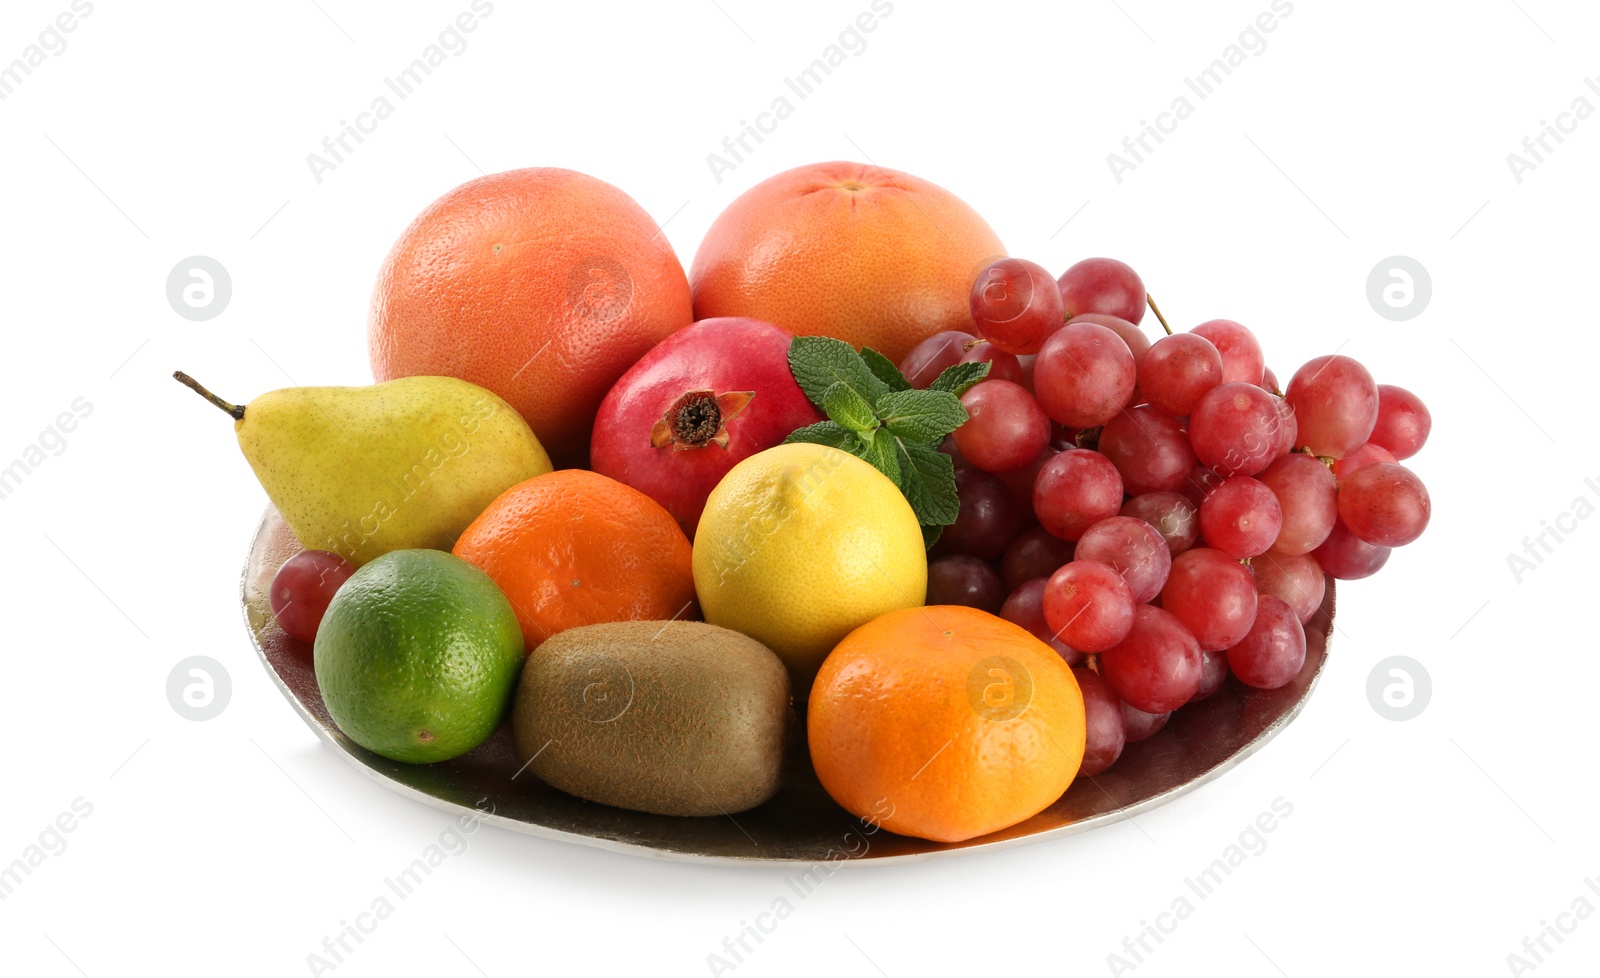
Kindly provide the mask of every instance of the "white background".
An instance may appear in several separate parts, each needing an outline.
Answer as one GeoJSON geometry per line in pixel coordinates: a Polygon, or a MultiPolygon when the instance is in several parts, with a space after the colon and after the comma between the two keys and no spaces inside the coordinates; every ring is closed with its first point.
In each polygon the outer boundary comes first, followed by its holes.
{"type": "MultiPolygon", "coordinates": [[[[866,0],[781,4],[733,0],[597,5],[499,2],[454,56],[319,185],[304,160],[467,7],[467,1],[138,5],[98,1],[67,42],[0,104],[0,294],[5,298],[0,464],[20,455],[80,395],[94,411],[0,508],[4,539],[6,789],[0,807],[0,861],[10,862],[81,795],[94,810],[0,907],[0,946],[8,975],[290,975],[446,827],[446,816],[376,787],[316,741],[260,670],[239,623],[237,569],[264,501],[222,418],[168,378],[181,367],[235,400],[288,384],[368,383],[364,322],[372,280],[392,239],[429,200],[483,171],[558,164],[619,184],[662,223],[685,266],[716,213],[761,178],[812,160],[854,159],[910,171],[955,191],[986,217],[1010,250],[1057,270],[1094,253],[1132,262],[1178,327],[1225,315],[1254,328],[1281,380],[1309,357],[1339,349],[1426,398],[1436,422],[1430,444],[1412,463],[1434,492],[1433,525],[1375,579],[1344,586],[1329,668],[1305,714],[1264,751],[1216,783],[1132,823],[1010,851],[907,865],[847,864],[732,973],[746,975],[1111,974],[1107,960],[1280,795],[1294,810],[1246,864],[1136,968],[1143,975],[1507,974],[1507,955],[1573,903],[1600,865],[1593,825],[1594,594],[1600,521],[1589,519],[1518,583],[1506,557],[1594,489],[1595,223],[1600,120],[1587,119],[1518,184],[1505,158],[1581,95],[1600,62],[1594,5],[1537,0],[1410,3],[1296,1],[1260,51],[1202,103],[1184,85],[1267,7],[1267,0],[942,4],[899,0],[854,56],[719,185],[704,159],[868,7],[866,0]],[[232,272],[232,303],[210,323],[179,319],[164,297],[167,273],[188,255],[213,256],[232,272]],[[164,695],[168,670],[196,653],[220,659],[233,677],[232,703],[209,723],[181,719],[164,695]],[[1433,677],[1433,701],[1409,723],[1380,719],[1365,694],[1373,664],[1394,653],[1416,657],[1433,677]],[[1431,271],[1432,303],[1407,323],[1380,319],[1365,298],[1369,270],[1399,253],[1431,271]],[[1105,157],[1180,94],[1196,102],[1192,115],[1119,185],[1105,157]]],[[[656,861],[483,829],[337,969],[337,975],[710,974],[706,956],[787,890],[784,867],[738,869],[656,861]]],[[[8,0],[0,14],[0,65],[21,54],[68,0],[8,0]]],[[[1600,919],[1589,917],[1537,969],[1538,976],[1593,974],[1600,957],[1600,919]]]]}

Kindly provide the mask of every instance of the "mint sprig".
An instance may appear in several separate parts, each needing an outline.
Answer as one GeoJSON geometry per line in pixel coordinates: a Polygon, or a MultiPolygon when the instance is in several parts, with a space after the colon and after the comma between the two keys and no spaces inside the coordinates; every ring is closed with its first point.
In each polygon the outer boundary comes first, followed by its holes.
{"type": "Polygon", "coordinates": [[[863,348],[860,352],[860,356],[871,372],[892,391],[907,391],[912,389],[895,364],[886,357],[871,348],[863,348]]]}
{"type": "Polygon", "coordinates": [[[986,377],[990,369],[990,361],[959,362],[939,374],[927,389],[937,391],[947,391],[959,397],[975,384],[986,377]]]}
{"type": "Polygon", "coordinates": [[[854,388],[843,382],[836,382],[824,391],[821,406],[828,417],[851,431],[869,438],[879,425],[872,403],[854,388]]]}
{"type": "Polygon", "coordinates": [[[930,389],[926,390],[911,390],[889,393],[879,399],[877,406],[882,425],[893,434],[910,441],[937,444],[942,438],[968,419],[968,415],[957,396],[952,393],[930,389]]]}
{"type": "Polygon", "coordinates": [[[858,454],[862,443],[855,433],[832,420],[815,423],[796,430],[785,439],[785,443],[796,443],[801,442],[819,444],[858,454]]]}
{"type": "Polygon", "coordinates": [[[796,336],[787,355],[792,374],[805,394],[830,419],[795,430],[784,441],[829,445],[866,460],[893,481],[906,498],[923,529],[925,544],[932,547],[943,527],[954,523],[959,507],[952,457],[937,450],[943,438],[969,419],[959,396],[987,375],[991,365],[985,361],[959,363],[943,371],[926,390],[913,389],[892,361],[867,347],[858,352],[847,343],[826,337],[796,336]]]}
{"type": "Polygon", "coordinates": [[[811,401],[819,408],[823,408],[822,398],[827,389],[835,383],[844,383],[871,402],[889,390],[888,386],[874,374],[862,357],[848,344],[825,337],[797,336],[792,340],[788,360],[796,380],[811,401]]]}

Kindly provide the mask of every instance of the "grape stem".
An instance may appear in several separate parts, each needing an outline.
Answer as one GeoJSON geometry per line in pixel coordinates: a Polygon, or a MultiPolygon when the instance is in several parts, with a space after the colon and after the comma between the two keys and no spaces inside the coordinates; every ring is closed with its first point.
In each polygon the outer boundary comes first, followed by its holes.
{"type": "Polygon", "coordinates": [[[1315,459],[1323,464],[1331,470],[1340,459],[1329,456],[1319,456],[1308,446],[1302,446],[1292,450],[1292,453],[1299,453],[1315,459]]]}
{"type": "Polygon", "coordinates": [[[1172,335],[1173,332],[1164,317],[1152,295],[1147,294],[1147,302],[1149,306],[1165,331],[1167,335],[1172,335]]]}
{"type": "Polygon", "coordinates": [[[243,421],[245,414],[245,407],[227,402],[215,395],[184,372],[176,371],[173,375],[175,379],[185,386],[190,388],[211,403],[228,414],[237,421],[243,421]]]}

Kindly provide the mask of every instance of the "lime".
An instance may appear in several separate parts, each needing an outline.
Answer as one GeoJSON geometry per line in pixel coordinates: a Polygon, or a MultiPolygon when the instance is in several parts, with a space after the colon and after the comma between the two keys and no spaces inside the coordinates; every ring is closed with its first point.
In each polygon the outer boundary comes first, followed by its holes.
{"type": "Polygon", "coordinates": [[[524,656],[523,636],[511,603],[486,574],[464,561],[440,550],[393,550],[363,565],[337,592],[322,621],[314,646],[315,674],[330,715],[341,730],[359,745],[392,760],[428,764],[457,757],[484,743],[506,717],[524,656]]]}

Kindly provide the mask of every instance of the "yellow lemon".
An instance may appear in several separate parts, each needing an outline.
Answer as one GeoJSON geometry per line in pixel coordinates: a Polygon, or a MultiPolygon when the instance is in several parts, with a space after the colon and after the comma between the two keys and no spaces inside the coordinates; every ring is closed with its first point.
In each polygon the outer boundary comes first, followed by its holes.
{"type": "Polygon", "coordinates": [[[813,444],[788,444],[754,454],[731,469],[710,494],[696,531],[693,549],[693,575],[705,621],[747,634],[775,651],[786,664],[801,703],[826,654],[853,629],[887,612],[922,605],[926,596],[927,566],[923,538],[916,516],[895,483],[865,461],[840,450],[813,444]]]}

